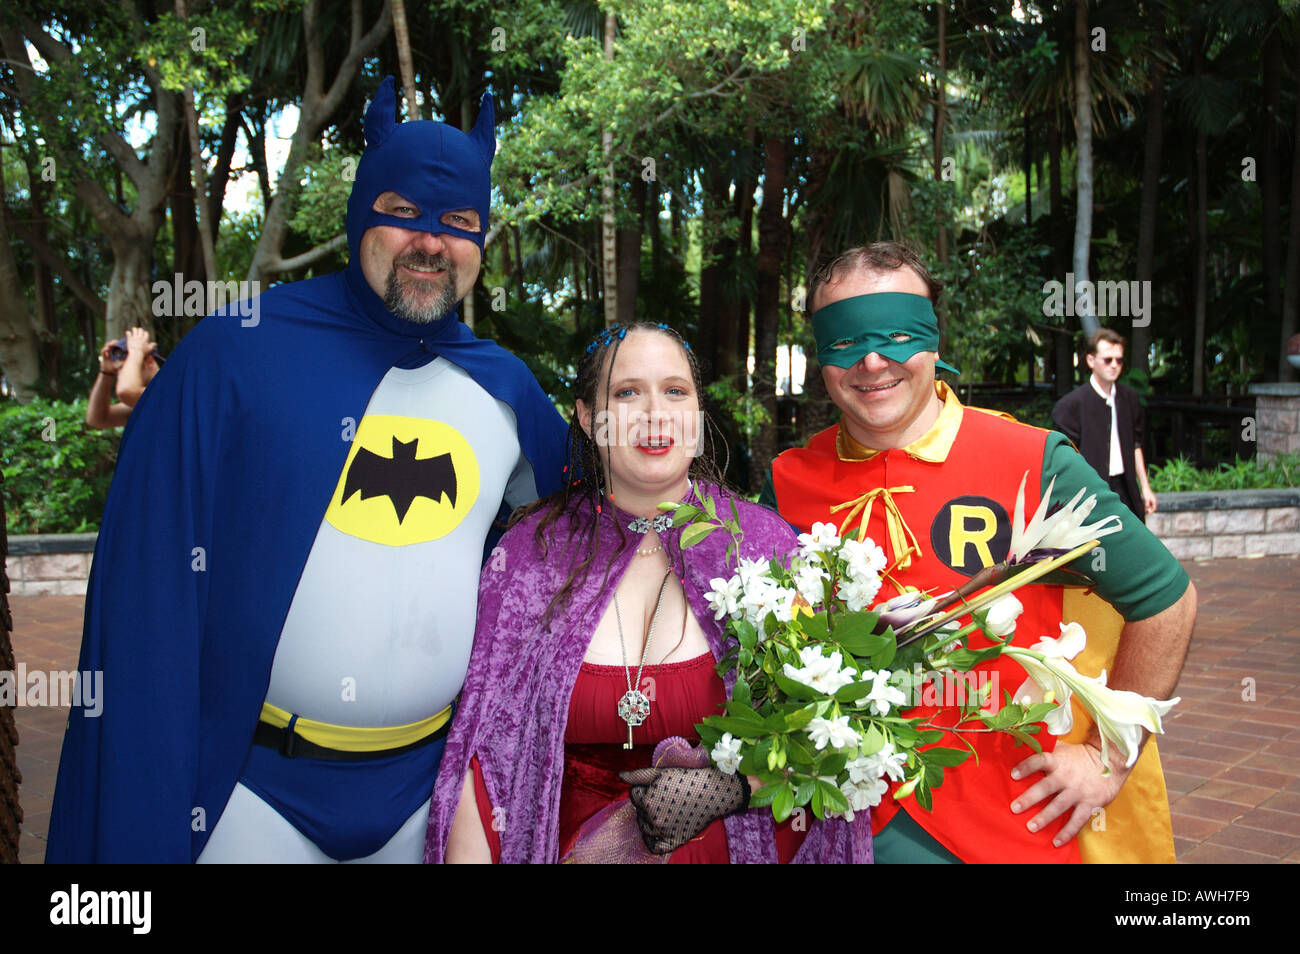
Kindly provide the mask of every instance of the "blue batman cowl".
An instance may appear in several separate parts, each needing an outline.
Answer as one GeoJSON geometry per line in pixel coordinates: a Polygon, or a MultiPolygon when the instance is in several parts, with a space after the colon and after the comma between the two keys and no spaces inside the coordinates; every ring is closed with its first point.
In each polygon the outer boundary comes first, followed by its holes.
{"type": "Polygon", "coordinates": [[[485,93],[475,127],[467,134],[440,121],[398,122],[395,82],[390,75],[382,82],[366,114],[364,126],[366,148],[357,169],[347,208],[346,227],[351,263],[358,263],[361,237],[367,229],[379,225],[457,236],[475,242],[482,250],[487,229],[490,204],[490,170],[495,151],[494,112],[492,96],[485,93]],[[395,191],[417,206],[420,213],[417,218],[401,218],[372,210],[376,197],[387,191],[395,191]],[[481,229],[475,233],[442,223],[442,218],[447,212],[473,208],[478,213],[481,229]]]}

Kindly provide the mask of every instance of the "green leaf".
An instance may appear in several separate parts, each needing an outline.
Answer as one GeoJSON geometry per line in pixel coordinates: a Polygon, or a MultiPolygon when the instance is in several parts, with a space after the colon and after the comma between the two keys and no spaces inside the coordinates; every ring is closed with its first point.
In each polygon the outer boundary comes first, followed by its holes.
{"type": "Polygon", "coordinates": [[[732,700],[744,707],[749,707],[752,698],[749,684],[744,678],[738,678],[733,688],[732,695],[732,700]]]}
{"type": "Polygon", "coordinates": [[[687,504],[679,504],[673,516],[672,527],[679,527],[691,521],[702,512],[700,508],[687,504]]]}
{"type": "Polygon", "coordinates": [[[773,782],[762,786],[750,795],[750,807],[761,807],[772,804],[774,796],[780,791],[784,784],[783,782],[773,782]]]}
{"type": "Polygon", "coordinates": [[[791,679],[780,672],[775,672],[773,676],[774,681],[789,698],[803,700],[817,700],[822,698],[822,694],[810,687],[791,679]]]}
{"type": "Polygon", "coordinates": [[[680,537],[680,546],[684,549],[695,545],[702,541],[718,528],[717,526],[703,523],[694,523],[683,530],[680,537]]]}
{"type": "Polygon", "coordinates": [[[968,671],[984,661],[996,658],[1002,654],[1002,646],[994,646],[980,650],[958,649],[946,653],[950,667],[959,671],[968,671]]]}
{"type": "Polygon", "coordinates": [[[797,731],[805,728],[815,716],[815,707],[810,706],[806,706],[786,715],[784,720],[786,729],[790,731],[797,731]]]}
{"type": "Polygon", "coordinates": [[[878,618],[873,614],[861,612],[849,612],[841,615],[829,636],[830,640],[836,643],[855,656],[869,656],[880,651],[893,640],[888,635],[872,633],[878,618]]]}
{"type": "Polygon", "coordinates": [[[835,752],[826,756],[817,767],[817,771],[819,775],[830,776],[835,776],[845,769],[847,762],[847,754],[842,752],[835,752]]]}
{"type": "Polygon", "coordinates": [[[927,786],[932,787],[937,787],[941,786],[944,776],[944,770],[942,766],[927,764],[924,769],[924,776],[927,786]]]}
{"type": "Polygon", "coordinates": [[[741,647],[748,649],[752,651],[757,645],[757,632],[754,626],[746,618],[732,623],[733,630],[741,647]]]}
{"type": "Polygon", "coordinates": [[[890,633],[885,635],[887,641],[881,649],[870,656],[870,661],[873,668],[877,670],[889,668],[893,662],[897,653],[896,639],[890,633]]]}
{"type": "Polygon", "coordinates": [[[914,793],[918,805],[927,811],[931,811],[933,803],[932,794],[929,787],[919,783],[914,793]]]}
{"type": "Polygon", "coordinates": [[[813,777],[797,776],[797,787],[795,793],[795,801],[797,805],[807,805],[813,794],[817,786],[816,780],[813,777]]]}
{"type": "Polygon", "coordinates": [[[822,779],[817,779],[817,786],[823,797],[823,802],[828,809],[842,812],[848,809],[849,803],[840,788],[822,779]]]}
{"type": "Polygon", "coordinates": [[[778,790],[774,795],[771,802],[774,820],[779,823],[783,822],[788,819],[794,807],[794,790],[787,780],[781,784],[778,790]]]}
{"type": "Polygon", "coordinates": [[[868,724],[863,743],[860,748],[863,754],[868,755],[876,753],[882,749],[886,741],[886,737],[883,731],[873,722],[868,724]]]}
{"type": "Polygon", "coordinates": [[[727,712],[731,715],[757,727],[763,727],[766,721],[749,705],[733,698],[726,703],[727,712]]]}
{"type": "Polygon", "coordinates": [[[917,732],[916,743],[917,746],[923,746],[930,745],[941,740],[946,734],[943,730],[937,729],[929,729],[917,732]]]}
{"type": "Polygon", "coordinates": [[[871,691],[873,683],[867,682],[855,682],[843,686],[834,693],[833,698],[840,702],[856,703],[860,699],[868,695],[871,691]]]}
{"type": "Polygon", "coordinates": [[[786,737],[787,750],[790,763],[803,766],[813,766],[816,757],[815,750],[811,748],[805,737],[793,734],[786,737]]]}
{"type": "Polygon", "coordinates": [[[936,747],[924,750],[920,755],[928,765],[953,767],[959,765],[969,757],[970,751],[948,748],[942,748],[936,747]]]}
{"type": "Polygon", "coordinates": [[[716,728],[724,732],[730,732],[734,737],[746,739],[756,739],[766,735],[768,730],[761,724],[757,725],[744,719],[732,716],[709,716],[705,721],[716,728]]]}
{"type": "Polygon", "coordinates": [[[817,818],[821,819],[825,818],[825,813],[822,782],[818,781],[815,785],[811,798],[811,807],[814,814],[817,818]]]}

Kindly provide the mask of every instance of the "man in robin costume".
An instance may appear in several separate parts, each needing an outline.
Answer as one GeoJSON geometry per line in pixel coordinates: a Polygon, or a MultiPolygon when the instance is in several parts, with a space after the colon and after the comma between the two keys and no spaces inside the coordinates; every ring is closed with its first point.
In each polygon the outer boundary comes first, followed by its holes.
{"type": "Polygon", "coordinates": [[[436,121],[398,123],[393,78],[383,81],[365,117],[365,146],[347,207],[348,267],[341,272],[276,287],[234,311],[210,315],[182,340],[131,415],[100,531],[88,592],[81,669],[104,672],[102,714],[72,709],[51,817],[47,860],[104,862],[421,861],[430,799],[451,712],[469,661],[484,546],[502,512],[560,488],[567,427],[523,362],[461,324],[454,308],[476,283],[488,223],[494,138],[491,97],[468,133],[436,121]]]}
{"type": "MultiPolygon", "coordinates": [[[[1161,699],[1169,697],[1183,664],[1195,614],[1195,591],[1182,567],[1117,498],[1062,435],[1017,423],[1007,415],[963,406],[952,389],[935,379],[936,370],[956,372],[938,356],[939,334],[933,307],[941,288],[914,254],[891,242],[846,251],[818,272],[810,297],[819,360],[830,397],[842,412],[842,421],[776,458],[762,500],[805,532],[816,522],[834,522],[845,536],[862,531],[883,546],[890,563],[880,600],[903,587],[946,592],[1007,555],[1016,495],[1025,475],[1026,512],[1033,512],[1052,481],[1051,502],[1067,502],[1081,487],[1098,497],[1092,520],[1115,513],[1123,527],[1072,566],[1094,580],[1101,599],[1080,588],[1034,584],[1017,592],[1025,608],[1015,632],[1018,645],[1057,635],[1061,621],[1080,621],[1089,634],[1089,648],[1074,661],[1082,673],[1108,672],[1110,686],[1161,699]]],[[[1059,739],[1040,731],[1044,752],[1038,755],[998,733],[973,737],[977,756],[946,775],[929,811],[891,791],[873,812],[877,862],[971,862],[1173,861],[1167,801],[1154,743],[1148,745],[1131,771],[1119,760],[1103,775],[1099,739],[1077,707],[1074,732],[1059,739]]],[[[1008,658],[981,665],[1009,692],[1024,680],[1024,673],[1008,658]]],[[[951,721],[952,713],[925,704],[906,713],[951,721]]]]}

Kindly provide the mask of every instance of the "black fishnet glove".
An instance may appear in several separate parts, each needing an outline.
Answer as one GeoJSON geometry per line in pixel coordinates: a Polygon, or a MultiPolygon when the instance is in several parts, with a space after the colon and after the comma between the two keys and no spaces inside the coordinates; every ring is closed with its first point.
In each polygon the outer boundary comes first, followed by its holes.
{"type": "Polygon", "coordinates": [[[702,831],[713,821],[745,810],[749,804],[750,788],[746,778],[741,774],[727,775],[712,767],[704,768],[650,768],[620,772],[620,778],[631,786],[630,799],[637,811],[638,823],[646,848],[654,854],[668,854],[685,844],[702,831]]]}

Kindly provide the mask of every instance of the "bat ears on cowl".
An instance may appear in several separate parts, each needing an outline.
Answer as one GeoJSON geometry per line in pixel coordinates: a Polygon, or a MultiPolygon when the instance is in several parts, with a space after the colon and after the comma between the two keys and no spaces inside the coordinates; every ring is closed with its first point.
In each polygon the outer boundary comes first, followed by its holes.
{"type": "MultiPolygon", "coordinates": [[[[364,133],[367,152],[380,147],[398,127],[395,78],[389,74],[381,83],[366,113],[364,123],[364,133]]],[[[495,153],[495,117],[494,100],[488,91],[482,98],[479,114],[469,136],[486,165],[491,166],[495,153]]]]}
{"type": "Polygon", "coordinates": [[[479,113],[474,126],[470,134],[470,138],[478,148],[485,163],[490,167],[494,159],[496,142],[494,133],[495,119],[494,101],[490,92],[485,92],[481,101],[479,113]]]}

